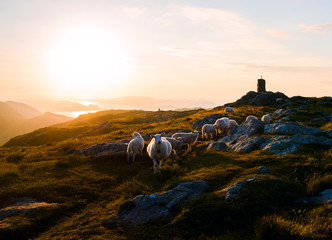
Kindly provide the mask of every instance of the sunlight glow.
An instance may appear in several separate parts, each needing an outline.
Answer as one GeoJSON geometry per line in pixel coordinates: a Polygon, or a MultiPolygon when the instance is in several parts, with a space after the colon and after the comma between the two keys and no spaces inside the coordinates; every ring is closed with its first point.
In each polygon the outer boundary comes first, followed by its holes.
{"type": "Polygon", "coordinates": [[[99,93],[115,86],[117,82],[121,80],[128,72],[128,58],[125,53],[122,43],[114,36],[109,32],[103,29],[93,28],[78,28],[72,29],[61,36],[50,51],[48,62],[48,72],[52,79],[56,84],[57,91],[59,91],[66,95],[81,97],[97,97],[99,93]]]}

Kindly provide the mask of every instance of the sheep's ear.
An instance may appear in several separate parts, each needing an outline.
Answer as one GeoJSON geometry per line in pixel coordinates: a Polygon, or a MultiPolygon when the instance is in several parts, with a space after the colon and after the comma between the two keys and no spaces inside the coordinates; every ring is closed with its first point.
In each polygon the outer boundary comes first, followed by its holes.
{"type": "Polygon", "coordinates": [[[152,133],[150,136],[150,139],[153,139],[155,137],[152,133]]]}
{"type": "Polygon", "coordinates": [[[161,136],[164,136],[165,134],[165,132],[161,133],[161,136]]]}

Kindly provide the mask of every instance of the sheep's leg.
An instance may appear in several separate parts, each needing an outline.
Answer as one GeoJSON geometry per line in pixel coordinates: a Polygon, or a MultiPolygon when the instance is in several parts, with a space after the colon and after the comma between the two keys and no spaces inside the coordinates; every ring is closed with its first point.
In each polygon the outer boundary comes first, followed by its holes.
{"type": "Polygon", "coordinates": [[[130,152],[127,152],[127,161],[129,164],[130,160],[130,152]]]}
{"type": "Polygon", "coordinates": [[[164,159],[162,159],[161,161],[160,159],[159,168],[162,169],[162,164],[163,166],[164,159]]]}
{"type": "Polygon", "coordinates": [[[154,174],[158,173],[157,172],[157,170],[158,164],[157,166],[157,161],[153,159],[153,164],[154,174]]]}
{"type": "Polygon", "coordinates": [[[191,151],[191,144],[188,144],[188,149],[190,153],[191,151]]]}
{"type": "Polygon", "coordinates": [[[133,154],[133,160],[132,160],[134,164],[135,160],[135,157],[137,153],[135,151],[133,154]]]}

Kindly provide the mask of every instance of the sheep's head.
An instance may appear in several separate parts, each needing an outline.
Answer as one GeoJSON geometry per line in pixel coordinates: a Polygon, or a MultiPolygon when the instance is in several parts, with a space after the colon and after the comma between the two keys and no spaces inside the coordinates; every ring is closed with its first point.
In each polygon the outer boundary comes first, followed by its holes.
{"type": "Polygon", "coordinates": [[[177,138],[176,140],[178,144],[179,148],[181,148],[183,144],[183,138],[181,137],[177,138]]]}
{"type": "Polygon", "coordinates": [[[199,136],[199,132],[196,130],[195,129],[194,134],[197,138],[199,136]]]}
{"type": "Polygon", "coordinates": [[[133,134],[133,138],[140,136],[141,135],[137,132],[134,132],[133,134]]]}
{"type": "Polygon", "coordinates": [[[160,133],[162,134],[157,134],[153,135],[153,137],[155,140],[155,144],[160,145],[161,145],[162,139],[161,140],[162,136],[166,133],[160,133]]]}

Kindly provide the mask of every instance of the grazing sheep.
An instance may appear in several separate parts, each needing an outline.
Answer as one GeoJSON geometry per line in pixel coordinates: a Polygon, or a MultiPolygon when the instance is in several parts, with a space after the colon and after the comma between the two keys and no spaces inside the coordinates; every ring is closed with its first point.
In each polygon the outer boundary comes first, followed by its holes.
{"type": "Polygon", "coordinates": [[[171,143],[174,154],[177,155],[180,151],[183,145],[183,139],[180,137],[176,139],[171,137],[165,137],[167,141],[171,143]]]}
{"type": "Polygon", "coordinates": [[[236,121],[236,120],[231,119],[229,122],[229,128],[232,128],[234,126],[239,126],[239,125],[236,121]]]}
{"type": "Polygon", "coordinates": [[[265,114],[267,115],[262,116],[261,121],[265,124],[269,124],[271,119],[270,115],[269,114],[265,114]]]}
{"type": "Polygon", "coordinates": [[[250,121],[248,120],[253,119],[259,120],[258,119],[256,116],[250,115],[248,117],[247,115],[246,121],[250,121]]]}
{"type": "Polygon", "coordinates": [[[225,110],[226,115],[228,113],[232,113],[234,116],[235,112],[234,109],[231,107],[226,107],[225,110]]]}
{"type": "Polygon", "coordinates": [[[137,132],[134,132],[133,135],[133,139],[128,143],[127,152],[127,160],[128,164],[130,160],[130,155],[134,156],[133,157],[132,162],[135,162],[135,157],[138,153],[141,155],[143,155],[144,141],[144,140],[141,135],[137,132]]]}
{"type": "Polygon", "coordinates": [[[239,125],[236,121],[236,120],[231,119],[229,122],[229,128],[227,132],[227,134],[229,134],[233,126],[239,126],[239,125]]]}
{"type": "Polygon", "coordinates": [[[152,135],[152,139],[147,147],[147,152],[149,156],[153,161],[153,167],[154,173],[157,173],[158,165],[158,160],[159,162],[159,169],[161,169],[164,161],[168,158],[172,150],[172,147],[170,143],[163,137],[161,137],[165,134],[164,133],[160,134],[152,135]]]}
{"type": "Polygon", "coordinates": [[[196,141],[199,135],[199,132],[197,131],[193,131],[195,132],[187,133],[176,133],[172,135],[173,136],[171,137],[176,139],[181,137],[183,139],[183,143],[189,144],[188,145],[188,149],[189,153],[191,151],[191,147],[196,141]]]}
{"type": "Polygon", "coordinates": [[[226,117],[222,117],[224,118],[220,118],[216,120],[215,124],[217,128],[217,132],[221,134],[221,136],[225,133],[226,133],[229,128],[230,120],[226,117]]]}
{"type": "Polygon", "coordinates": [[[204,124],[202,128],[202,139],[206,138],[208,140],[210,136],[211,140],[214,136],[215,135],[217,135],[217,128],[215,124],[204,124]]]}

